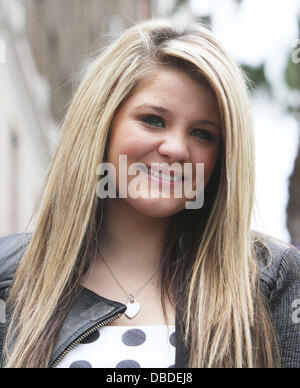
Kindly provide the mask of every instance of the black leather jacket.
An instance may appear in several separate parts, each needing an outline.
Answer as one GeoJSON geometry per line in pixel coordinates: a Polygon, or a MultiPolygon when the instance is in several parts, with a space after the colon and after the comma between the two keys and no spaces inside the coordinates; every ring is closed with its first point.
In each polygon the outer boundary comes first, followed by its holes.
{"type": "MultiPolygon", "coordinates": [[[[260,262],[261,271],[260,282],[262,291],[269,303],[270,310],[274,321],[279,340],[283,368],[300,368],[300,254],[297,249],[286,243],[267,237],[266,242],[271,250],[273,257],[271,265],[266,266],[264,261],[260,262]]],[[[51,356],[49,367],[54,367],[64,356],[70,350],[95,330],[118,318],[125,312],[126,308],[124,304],[106,299],[81,286],[81,291],[76,299],[61,328],[51,356]]],[[[20,234],[0,238],[0,308],[4,306],[4,302],[8,297],[9,289],[19,262],[31,237],[31,234],[20,234]]],[[[176,353],[175,368],[187,367],[188,350],[184,347],[180,330],[180,326],[176,319],[176,353]]],[[[3,315],[0,310],[0,360],[2,355],[3,342],[8,322],[4,322],[3,315]]]]}

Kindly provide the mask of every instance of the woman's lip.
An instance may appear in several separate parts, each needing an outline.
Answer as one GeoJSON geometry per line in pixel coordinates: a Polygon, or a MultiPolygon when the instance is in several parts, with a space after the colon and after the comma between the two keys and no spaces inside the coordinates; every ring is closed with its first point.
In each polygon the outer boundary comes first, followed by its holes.
{"type": "Polygon", "coordinates": [[[147,170],[148,176],[149,178],[158,182],[161,184],[174,186],[176,184],[180,184],[184,181],[182,180],[176,181],[172,180],[168,180],[162,179],[161,178],[154,175],[150,173],[150,169],[148,167],[148,172],[147,170]]]}
{"type": "MultiPolygon", "coordinates": [[[[180,172],[181,173],[177,173],[172,170],[167,171],[163,168],[159,169],[156,168],[152,168],[152,171],[159,171],[159,172],[164,174],[166,175],[170,174],[170,176],[175,177],[180,176],[182,181],[185,179],[183,174],[180,172]]],[[[146,166],[148,170],[149,173],[151,170],[151,166],[147,165],[146,166]]],[[[177,180],[176,182],[178,182],[177,180]]]]}

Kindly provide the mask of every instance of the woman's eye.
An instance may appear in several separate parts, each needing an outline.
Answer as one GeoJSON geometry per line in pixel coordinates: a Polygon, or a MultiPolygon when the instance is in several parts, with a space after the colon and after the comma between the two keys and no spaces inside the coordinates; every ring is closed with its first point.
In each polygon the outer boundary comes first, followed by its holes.
{"type": "Polygon", "coordinates": [[[147,115],[149,116],[142,117],[141,120],[142,121],[150,125],[160,127],[165,127],[165,123],[163,119],[161,117],[153,115],[147,115]]]}
{"type": "Polygon", "coordinates": [[[207,140],[211,140],[213,139],[213,135],[209,131],[202,129],[197,129],[192,132],[195,133],[196,133],[196,137],[200,138],[201,139],[207,140]]]}

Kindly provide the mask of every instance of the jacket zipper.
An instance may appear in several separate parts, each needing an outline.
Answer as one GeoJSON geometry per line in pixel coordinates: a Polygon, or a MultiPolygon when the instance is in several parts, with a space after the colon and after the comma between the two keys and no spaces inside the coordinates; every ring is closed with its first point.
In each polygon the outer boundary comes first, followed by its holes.
{"type": "Polygon", "coordinates": [[[119,318],[123,315],[122,313],[118,313],[118,314],[111,317],[94,326],[87,331],[78,338],[67,347],[64,351],[54,362],[51,366],[50,368],[55,368],[70,351],[84,339],[97,330],[106,325],[119,318]]]}

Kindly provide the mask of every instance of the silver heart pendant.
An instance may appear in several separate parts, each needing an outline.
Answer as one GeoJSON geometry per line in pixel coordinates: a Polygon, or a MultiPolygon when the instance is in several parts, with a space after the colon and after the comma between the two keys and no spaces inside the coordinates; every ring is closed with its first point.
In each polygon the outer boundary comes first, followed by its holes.
{"type": "Polygon", "coordinates": [[[135,301],[135,298],[134,300],[130,300],[127,305],[127,310],[125,311],[125,315],[129,318],[131,319],[135,317],[138,313],[140,309],[140,305],[139,303],[135,301]]]}

